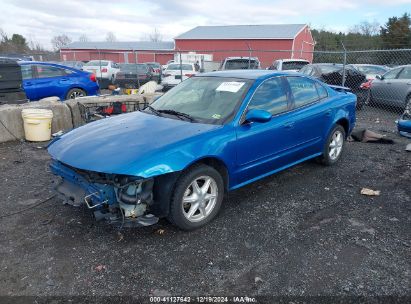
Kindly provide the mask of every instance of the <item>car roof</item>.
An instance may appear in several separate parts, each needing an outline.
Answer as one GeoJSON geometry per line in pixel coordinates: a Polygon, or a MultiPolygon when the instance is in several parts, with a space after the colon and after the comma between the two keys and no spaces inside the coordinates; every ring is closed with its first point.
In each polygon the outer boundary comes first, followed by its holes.
{"type": "Polygon", "coordinates": [[[194,77],[208,76],[206,77],[223,77],[232,78],[251,79],[253,80],[258,79],[262,79],[269,78],[274,76],[293,75],[298,75],[294,72],[276,71],[271,70],[249,69],[244,70],[232,70],[218,71],[198,74],[194,77]]]}
{"type": "Polygon", "coordinates": [[[30,61],[18,61],[17,63],[21,65],[33,64],[49,66],[54,66],[70,70],[72,70],[77,72],[81,71],[75,68],[61,64],[54,63],[50,62],[30,61]]]}
{"type": "Polygon", "coordinates": [[[278,61],[287,62],[291,62],[289,61],[294,62],[308,62],[309,64],[309,61],[304,59],[278,59],[278,61]]]}
{"type": "Polygon", "coordinates": [[[241,57],[239,56],[237,57],[227,57],[225,58],[226,62],[227,60],[231,60],[246,59],[255,60],[259,61],[258,57],[254,57],[244,56],[241,57]]]}

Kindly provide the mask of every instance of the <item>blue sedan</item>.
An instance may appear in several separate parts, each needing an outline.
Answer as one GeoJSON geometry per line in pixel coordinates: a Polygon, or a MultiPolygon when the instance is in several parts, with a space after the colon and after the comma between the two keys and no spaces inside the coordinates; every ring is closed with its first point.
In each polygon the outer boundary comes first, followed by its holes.
{"type": "Polygon", "coordinates": [[[72,99],[79,97],[90,95],[97,95],[99,91],[99,87],[94,74],[65,66],[56,64],[41,62],[33,62],[18,62],[21,66],[23,81],[23,87],[29,100],[33,101],[48,97],[55,96],[59,97],[62,100],[72,99]]]}
{"type": "Polygon", "coordinates": [[[217,214],[222,204],[225,193],[312,158],[318,158],[324,165],[332,165],[340,159],[346,138],[354,128],[356,96],[350,93],[338,91],[319,81],[300,74],[259,70],[240,70],[200,74],[185,81],[159,98],[143,111],[126,114],[98,121],[71,131],[52,142],[48,149],[53,159],[51,166],[52,172],[62,178],[56,189],[69,204],[76,205],[86,204],[94,213],[94,217],[125,225],[151,225],[163,216],[183,230],[192,230],[200,227],[212,220],[217,214]]]}

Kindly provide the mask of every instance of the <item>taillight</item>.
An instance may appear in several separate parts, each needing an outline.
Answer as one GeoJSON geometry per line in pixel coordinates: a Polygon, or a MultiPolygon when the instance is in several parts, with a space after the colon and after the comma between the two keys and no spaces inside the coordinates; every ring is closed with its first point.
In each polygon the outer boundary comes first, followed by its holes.
{"type": "Polygon", "coordinates": [[[101,71],[103,73],[107,72],[108,71],[107,68],[102,68],[101,71]]]}
{"type": "Polygon", "coordinates": [[[96,82],[97,80],[96,79],[96,75],[94,74],[90,74],[90,79],[92,82],[96,82]]]}
{"type": "Polygon", "coordinates": [[[360,85],[360,88],[363,89],[370,89],[372,84],[372,79],[368,80],[360,85]]]}
{"type": "Polygon", "coordinates": [[[191,77],[195,75],[196,74],[184,74],[184,76],[189,77],[191,77]]]}

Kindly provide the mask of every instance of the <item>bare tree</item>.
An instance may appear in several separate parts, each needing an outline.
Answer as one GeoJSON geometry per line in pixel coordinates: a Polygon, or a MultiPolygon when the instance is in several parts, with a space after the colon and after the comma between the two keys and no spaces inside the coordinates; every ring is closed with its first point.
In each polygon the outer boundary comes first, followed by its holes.
{"type": "Polygon", "coordinates": [[[350,30],[351,33],[356,33],[367,36],[374,36],[379,34],[380,30],[380,24],[377,22],[376,21],[372,22],[366,21],[364,21],[352,27],[350,30]]]}
{"type": "Polygon", "coordinates": [[[7,41],[8,38],[7,35],[1,27],[0,30],[0,42],[4,42],[7,41]]]}
{"type": "Polygon", "coordinates": [[[89,37],[85,34],[83,34],[79,37],[79,41],[82,42],[88,42],[90,41],[89,37]]]}
{"type": "Polygon", "coordinates": [[[149,42],[150,41],[155,42],[159,42],[163,40],[163,35],[159,32],[157,28],[154,28],[153,32],[148,35],[149,42]]]}
{"type": "Polygon", "coordinates": [[[33,39],[32,38],[29,42],[29,47],[31,51],[38,52],[45,52],[46,50],[39,42],[33,39]]]}
{"type": "Polygon", "coordinates": [[[67,35],[63,34],[61,35],[59,35],[52,38],[51,42],[53,46],[56,51],[60,50],[62,47],[66,46],[72,42],[72,41],[67,35]]]}
{"type": "Polygon", "coordinates": [[[114,33],[112,32],[108,32],[106,36],[106,41],[109,42],[113,42],[117,41],[117,39],[114,33]]]}

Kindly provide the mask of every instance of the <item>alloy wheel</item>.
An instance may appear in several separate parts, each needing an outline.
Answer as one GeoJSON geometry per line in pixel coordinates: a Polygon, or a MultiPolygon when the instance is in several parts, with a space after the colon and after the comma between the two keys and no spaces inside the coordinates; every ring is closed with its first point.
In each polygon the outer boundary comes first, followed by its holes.
{"type": "Polygon", "coordinates": [[[183,196],[182,203],[182,209],[184,217],[191,222],[198,222],[203,220],[209,216],[212,212],[216,204],[218,196],[218,189],[216,181],[212,177],[208,176],[200,176],[191,182],[185,191],[183,196]]]}
{"type": "Polygon", "coordinates": [[[340,155],[342,150],[343,144],[344,141],[342,132],[340,130],[336,130],[333,135],[331,141],[329,145],[329,156],[331,160],[336,160],[340,155]]]}
{"type": "Polygon", "coordinates": [[[83,92],[82,91],[78,91],[76,90],[72,92],[69,97],[71,99],[75,99],[79,97],[83,97],[85,96],[83,92]]]}

